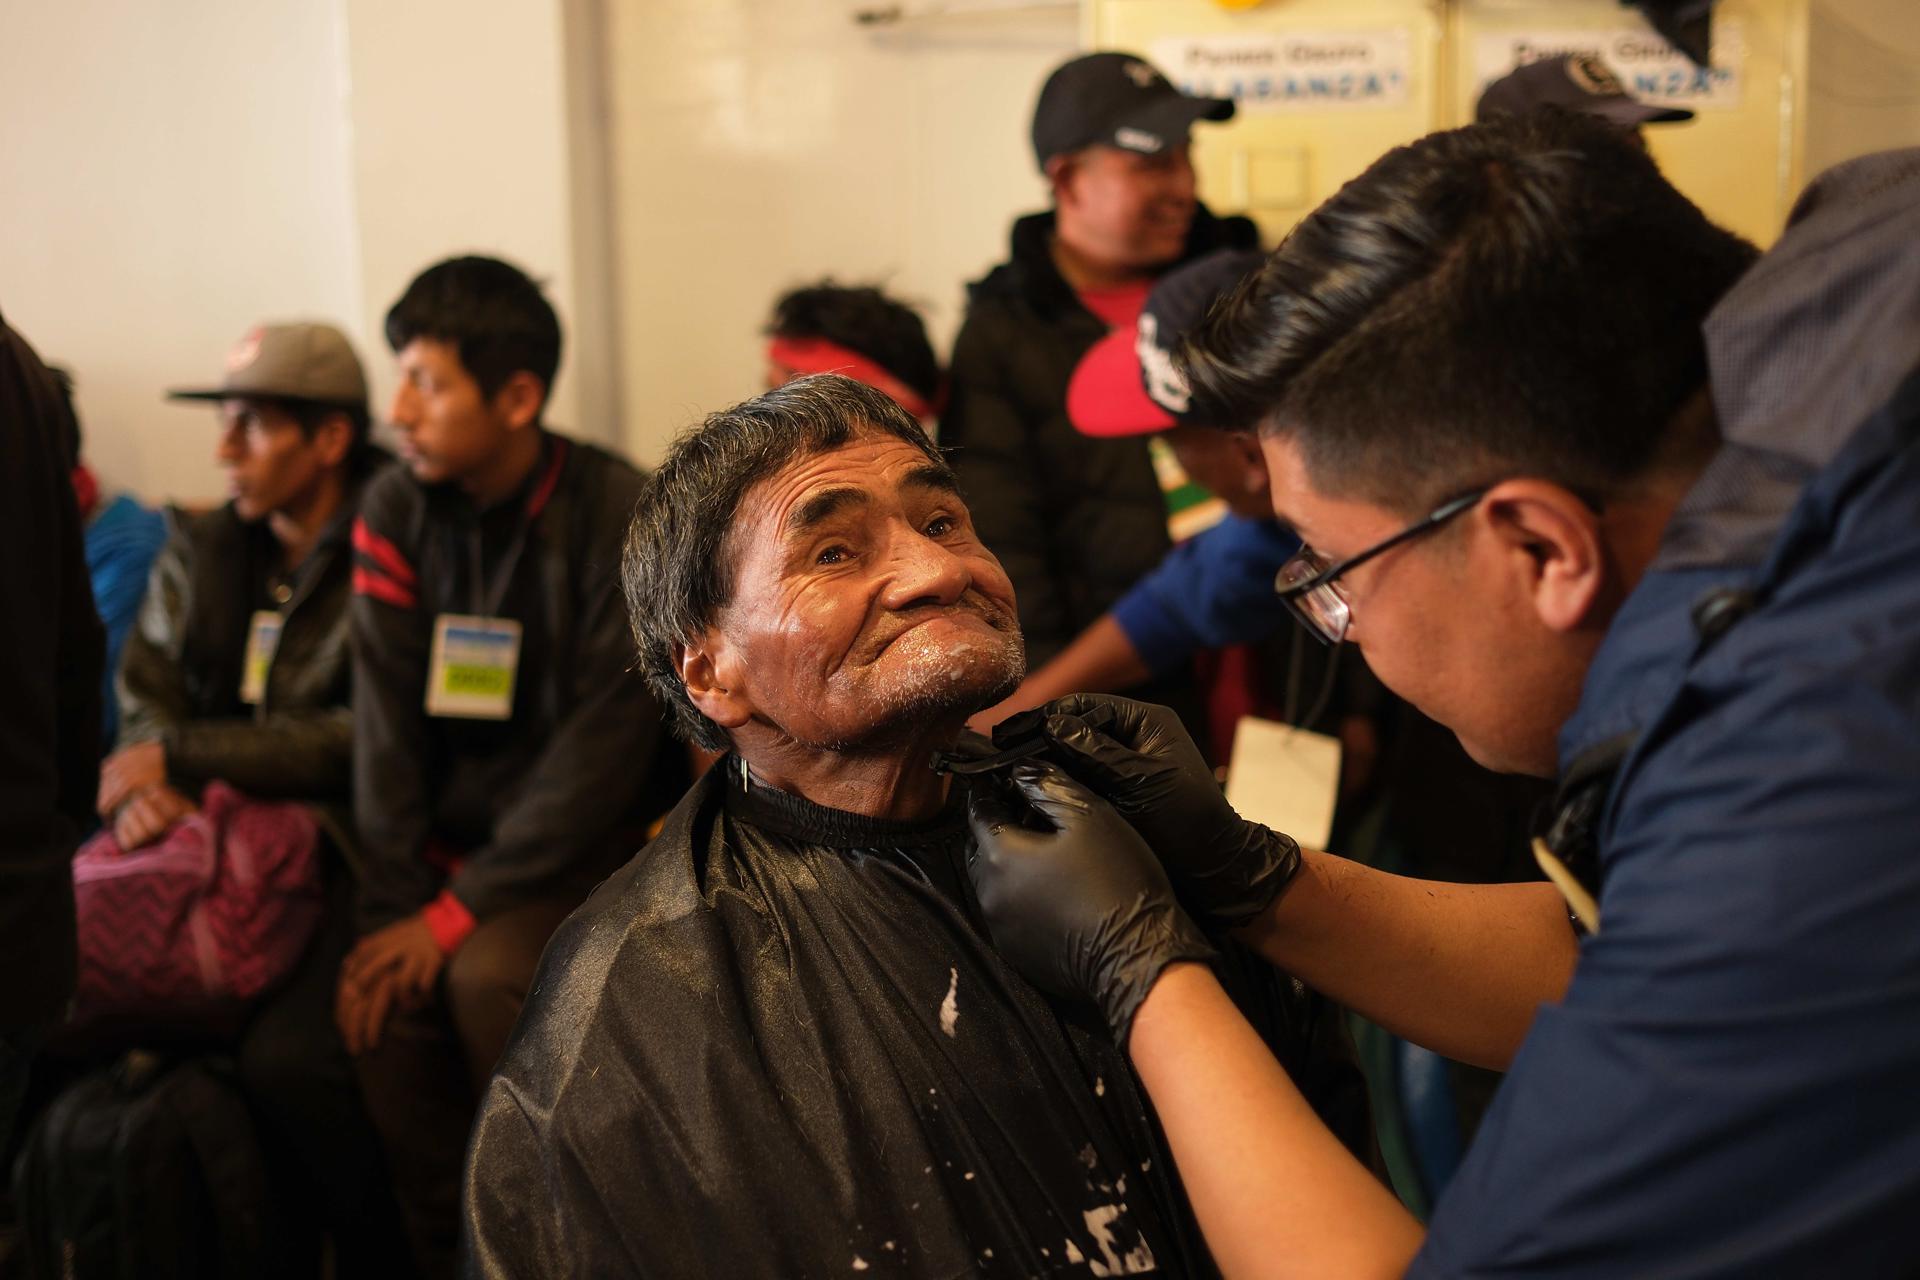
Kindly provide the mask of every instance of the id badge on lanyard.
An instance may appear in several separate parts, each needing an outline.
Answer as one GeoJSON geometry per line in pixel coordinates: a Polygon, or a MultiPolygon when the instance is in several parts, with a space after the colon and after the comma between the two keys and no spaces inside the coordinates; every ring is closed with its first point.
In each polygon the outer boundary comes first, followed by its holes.
{"type": "Polygon", "coordinates": [[[264,701],[271,667],[283,629],[284,619],[280,612],[272,610],[258,610],[251,615],[239,694],[242,702],[256,707],[264,701]]]}
{"type": "Polygon", "coordinates": [[[1340,739],[1249,715],[1241,718],[1236,728],[1226,792],[1227,802],[1244,817],[1287,833],[1306,847],[1324,850],[1330,838],[1338,795],[1342,747],[1340,739]]]}
{"type": "Polygon", "coordinates": [[[468,614],[437,614],[430,654],[425,709],[430,716],[501,721],[511,718],[522,639],[521,622],[498,615],[527,541],[531,520],[530,514],[521,524],[494,580],[485,584],[485,600],[481,599],[484,565],[477,531],[470,541],[474,613],[468,614]]]}
{"type": "Polygon", "coordinates": [[[425,708],[430,716],[504,721],[511,717],[522,635],[521,623],[513,619],[475,615],[441,614],[436,617],[431,649],[425,708]]]}

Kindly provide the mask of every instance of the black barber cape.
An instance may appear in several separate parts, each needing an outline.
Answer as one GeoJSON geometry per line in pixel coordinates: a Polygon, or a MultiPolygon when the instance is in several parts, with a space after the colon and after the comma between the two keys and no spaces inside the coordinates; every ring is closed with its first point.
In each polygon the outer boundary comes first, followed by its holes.
{"type": "Polygon", "coordinates": [[[976,922],[964,869],[970,838],[959,803],[933,824],[893,824],[832,811],[749,781],[738,759],[728,756],[691,790],[654,841],[555,934],[514,1038],[484,1100],[468,1157],[465,1205],[469,1273],[484,1276],[713,1276],[1215,1275],[1162,1140],[1123,1057],[1091,1021],[1057,1009],[997,956],[976,922]]]}

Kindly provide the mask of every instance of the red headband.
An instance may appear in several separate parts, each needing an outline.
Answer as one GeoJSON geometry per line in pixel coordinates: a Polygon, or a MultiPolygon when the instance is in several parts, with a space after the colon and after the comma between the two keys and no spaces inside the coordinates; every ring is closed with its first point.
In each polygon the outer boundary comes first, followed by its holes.
{"type": "Polygon", "coordinates": [[[769,343],[768,356],[771,362],[798,375],[836,373],[852,378],[885,393],[918,419],[926,420],[936,416],[938,408],[872,359],[829,340],[816,338],[799,339],[776,337],[769,343]]]}
{"type": "Polygon", "coordinates": [[[71,472],[71,480],[78,508],[83,519],[90,517],[100,497],[99,485],[93,473],[85,465],[76,465],[71,472]]]}

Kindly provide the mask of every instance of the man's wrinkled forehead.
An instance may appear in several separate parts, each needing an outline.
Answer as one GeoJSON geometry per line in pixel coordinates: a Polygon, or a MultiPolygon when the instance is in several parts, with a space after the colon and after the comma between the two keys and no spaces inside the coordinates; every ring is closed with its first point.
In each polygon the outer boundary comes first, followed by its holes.
{"type": "Polygon", "coordinates": [[[874,496],[902,491],[909,487],[954,489],[956,480],[944,461],[920,448],[916,443],[870,427],[857,427],[850,439],[824,448],[806,448],[782,462],[753,484],[743,498],[737,524],[767,514],[767,503],[775,504],[780,532],[792,527],[804,510],[815,518],[859,495],[874,496]]]}
{"type": "Polygon", "coordinates": [[[727,539],[727,561],[737,568],[748,537],[764,541],[784,541],[804,535],[836,517],[873,503],[876,499],[915,492],[959,495],[957,476],[944,461],[902,438],[868,429],[837,446],[803,452],[785,461],[748,487],[736,507],[727,539]]]}
{"type": "Polygon", "coordinates": [[[913,466],[890,482],[884,474],[877,474],[870,485],[849,477],[824,477],[819,484],[808,487],[803,496],[788,509],[781,531],[783,537],[802,537],[850,510],[870,506],[885,489],[904,494],[914,491],[958,496],[956,476],[945,465],[926,461],[913,466]]]}

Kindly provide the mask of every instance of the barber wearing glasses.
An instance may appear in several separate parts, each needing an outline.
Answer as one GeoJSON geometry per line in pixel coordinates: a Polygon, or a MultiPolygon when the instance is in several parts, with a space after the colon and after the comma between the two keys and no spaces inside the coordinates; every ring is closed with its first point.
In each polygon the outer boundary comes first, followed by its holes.
{"type": "Polygon", "coordinates": [[[1481,763],[1560,782],[1542,857],[1559,883],[1474,886],[1409,881],[1297,846],[1227,809],[1172,716],[1139,704],[1077,696],[1041,708],[1050,750],[972,797],[976,890],[997,947],[1034,981],[1097,1006],[1152,1097],[1216,1260],[1227,1276],[1867,1276],[1911,1274],[1920,1250],[1920,442],[1920,151],[1867,157],[1817,180],[1767,256],[1711,225],[1616,130],[1562,114],[1479,124],[1391,152],[1309,218],[1186,346],[1191,386],[1230,420],[1260,420],[1277,512],[1307,547],[1280,575],[1289,606],[1324,640],[1357,644],[1383,682],[1453,730],[1481,763]],[[1509,1072],[1464,1164],[1423,1229],[1323,1127],[1200,963],[1174,960],[1231,931],[1295,976],[1412,1042],[1509,1072]]]}

